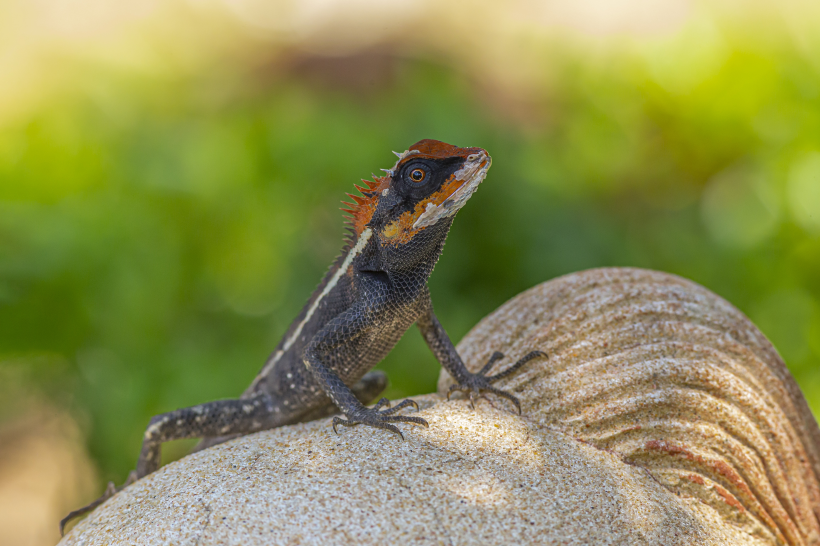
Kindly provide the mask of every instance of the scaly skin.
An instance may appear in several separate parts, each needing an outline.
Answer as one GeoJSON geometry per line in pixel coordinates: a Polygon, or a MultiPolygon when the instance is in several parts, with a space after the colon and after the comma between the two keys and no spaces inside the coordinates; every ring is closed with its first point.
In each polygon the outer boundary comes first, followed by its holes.
{"type": "MultiPolygon", "coordinates": [[[[457,210],[463,206],[486,175],[492,158],[481,148],[461,148],[431,140],[422,140],[403,153],[387,175],[365,182],[368,187],[357,187],[363,196],[350,195],[349,237],[343,250],[249,388],[239,399],[216,401],[155,416],[147,428],[136,469],[123,487],[159,468],[161,443],[181,438],[204,438],[199,448],[210,446],[232,437],[322,417],[340,410],[348,418],[333,417],[333,428],[363,424],[403,435],[395,423],[429,424],[421,418],[396,414],[401,409],[416,403],[409,399],[390,409],[390,402],[383,398],[373,407],[364,406],[387,386],[384,374],[368,372],[388,354],[406,330],[415,322],[434,355],[458,383],[451,389],[468,391],[471,403],[476,395],[487,391],[511,400],[521,410],[517,398],[490,385],[543,353],[533,351],[502,373],[488,378],[485,374],[502,355],[496,353],[479,373],[469,373],[434,312],[426,283],[437,261],[457,210]]],[[[111,483],[102,498],[68,515],[61,523],[61,532],[68,521],[93,509],[118,491],[111,483]]]]}

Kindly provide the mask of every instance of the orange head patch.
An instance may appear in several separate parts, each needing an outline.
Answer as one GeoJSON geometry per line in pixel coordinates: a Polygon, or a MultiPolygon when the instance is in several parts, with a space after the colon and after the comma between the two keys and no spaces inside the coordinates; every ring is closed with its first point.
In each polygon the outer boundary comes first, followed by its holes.
{"type": "Polygon", "coordinates": [[[357,238],[370,223],[382,199],[390,202],[391,215],[378,220],[378,233],[382,244],[398,245],[408,242],[415,234],[445,217],[453,216],[466,202],[486,175],[491,163],[491,157],[482,148],[461,148],[438,141],[426,139],[416,143],[403,153],[396,153],[398,160],[385,177],[374,177],[373,181],[362,180],[368,187],[355,186],[363,196],[349,195],[355,203],[343,203],[350,208],[342,209],[349,213],[348,222],[357,238]]]}

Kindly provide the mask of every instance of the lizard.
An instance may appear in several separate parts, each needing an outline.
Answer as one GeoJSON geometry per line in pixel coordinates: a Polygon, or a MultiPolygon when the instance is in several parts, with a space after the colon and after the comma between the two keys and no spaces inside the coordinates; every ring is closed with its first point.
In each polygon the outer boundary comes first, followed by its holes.
{"type": "Polygon", "coordinates": [[[369,425],[405,437],[395,423],[429,426],[423,418],[398,414],[401,409],[419,405],[409,398],[394,406],[384,397],[371,407],[365,406],[387,386],[386,375],[372,371],[414,322],[437,360],[456,381],[447,393],[466,391],[473,408],[475,397],[487,392],[510,400],[521,414],[520,402],[514,395],[492,386],[494,382],[513,373],[534,358],[546,356],[542,351],[531,351],[501,373],[486,375],[504,355],[496,351],[476,374],[468,370],[434,312],[427,281],[441,253],[455,216],[484,180],[493,159],[482,147],[463,148],[425,138],[398,155],[393,167],[355,187],[361,195],[347,194],[353,202],[345,202],[347,237],[342,251],[251,384],[238,399],[218,400],[154,416],[146,427],[136,469],[120,489],[111,481],[102,497],[66,516],[60,523],[61,535],[67,522],[90,511],[122,489],[159,468],[162,442],[186,438],[203,438],[196,450],[245,434],[316,419],[341,411],[346,417],[333,416],[332,429],[338,434],[337,426],[369,425]]]}

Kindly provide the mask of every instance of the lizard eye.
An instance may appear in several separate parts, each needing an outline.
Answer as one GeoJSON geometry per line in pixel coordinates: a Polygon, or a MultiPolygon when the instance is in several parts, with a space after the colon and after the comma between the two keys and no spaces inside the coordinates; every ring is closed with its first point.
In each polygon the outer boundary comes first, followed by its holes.
{"type": "Polygon", "coordinates": [[[410,179],[415,183],[419,183],[425,180],[427,174],[425,170],[420,168],[414,168],[409,174],[410,179]]]}
{"type": "Polygon", "coordinates": [[[397,186],[402,195],[412,200],[427,198],[431,193],[437,189],[435,184],[439,181],[440,175],[440,166],[430,159],[419,158],[406,165],[402,166],[399,177],[400,182],[397,186]]]}

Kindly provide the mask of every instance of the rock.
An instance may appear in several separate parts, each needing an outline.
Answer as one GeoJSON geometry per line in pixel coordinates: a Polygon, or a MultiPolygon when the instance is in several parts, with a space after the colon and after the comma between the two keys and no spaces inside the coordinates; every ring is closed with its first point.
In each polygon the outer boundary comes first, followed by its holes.
{"type": "MultiPolygon", "coordinates": [[[[614,268],[585,271],[544,283],[517,296],[480,322],[459,344],[459,353],[474,371],[497,349],[514,359],[535,347],[550,354],[549,360],[527,368],[497,385],[519,395],[527,419],[615,454],[626,463],[646,468],[658,482],[680,495],[698,499],[718,511],[726,523],[773,544],[820,544],[820,485],[820,431],[802,393],[772,345],[742,313],[722,299],[697,284],[669,274],[637,269],[614,268]]],[[[439,381],[439,392],[446,392],[451,380],[443,373],[439,381]]]]}
{"type": "MultiPolygon", "coordinates": [[[[726,302],[697,285],[670,275],[633,269],[605,269],[579,273],[542,284],[518,296],[480,322],[458,347],[471,369],[478,369],[495,349],[509,356],[495,366],[499,370],[532,349],[547,350],[550,358],[535,360],[499,385],[520,395],[525,415],[518,417],[508,403],[493,397],[471,409],[465,400],[445,401],[439,394],[417,397],[430,429],[402,425],[406,440],[363,426],[333,434],[327,419],[250,435],[191,455],[165,467],[115,496],[73,528],[61,545],[128,544],[427,544],[817,544],[819,432],[803,398],[774,349],[748,320],[726,302]]],[[[438,390],[445,393],[449,382],[443,373],[438,390]]]]}
{"type": "Polygon", "coordinates": [[[186,457],[129,487],[83,521],[63,540],[64,545],[155,544],[232,544],[241,545],[286,544],[495,544],[499,543],[546,544],[746,544],[741,535],[722,523],[715,510],[666,490],[640,467],[627,465],[615,456],[481,402],[474,412],[465,401],[446,402],[434,395],[417,398],[431,427],[405,430],[406,441],[370,428],[347,429],[336,437],[326,420],[251,435],[186,457]]]}

